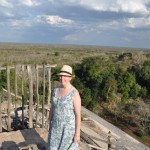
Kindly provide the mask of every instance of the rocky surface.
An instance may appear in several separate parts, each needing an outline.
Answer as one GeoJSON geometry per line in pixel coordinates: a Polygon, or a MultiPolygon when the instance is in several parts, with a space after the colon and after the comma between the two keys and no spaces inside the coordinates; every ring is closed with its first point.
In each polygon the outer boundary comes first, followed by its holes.
{"type": "Polygon", "coordinates": [[[116,144],[118,150],[150,150],[150,148],[136,140],[137,139],[132,138],[132,137],[115,126],[111,124],[105,120],[95,114],[87,109],[83,107],[82,108],[82,113],[86,114],[87,117],[92,120],[98,125],[96,126],[99,126],[103,132],[108,133],[110,130],[112,135],[113,134],[116,138],[117,140],[115,141],[114,139],[114,144],[116,144]]]}
{"type": "MultiPolygon", "coordinates": [[[[0,133],[0,150],[18,150],[19,148],[25,150],[46,150],[47,140],[48,135],[48,131],[44,128],[31,128],[33,129],[28,129],[15,131],[9,132],[0,133]]],[[[79,143],[80,150],[88,150],[89,148],[87,144],[82,142],[79,143]]]]}
{"type": "MultiPolygon", "coordinates": [[[[111,124],[106,121],[90,111],[82,107],[82,114],[84,114],[81,127],[81,141],[79,144],[79,150],[86,150],[91,149],[89,148],[93,146],[99,147],[96,149],[103,149],[108,150],[108,138],[110,135],[110,131],[111,133],[111,137],[110,139],[111,145],[114,149],[119,150],[150,150],[150,148],[141,143],[130,136],[118,128],[111,124]]],[[[33,150],[45,150],[46,148],[47,143],[48,131],[44,128],[30,128],[32,129],[27,129],[0,133],[0,150],[17,150],[18,147],[22,148],[22,150],[33,150]]]]}

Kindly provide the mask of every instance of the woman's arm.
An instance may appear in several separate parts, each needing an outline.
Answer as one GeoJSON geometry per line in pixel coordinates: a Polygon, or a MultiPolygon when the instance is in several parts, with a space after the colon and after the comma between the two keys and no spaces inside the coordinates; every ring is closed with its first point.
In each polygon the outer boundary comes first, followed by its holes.
{"type": "Polygon", "coordinates": [[[73,101],[75,112],[76,126],[75,131],[74,142],[79,142],[80,140],[80,133],[81,119],[81,99],[79,93],[80,92],[77,92],[74,94],[73,101]]]}

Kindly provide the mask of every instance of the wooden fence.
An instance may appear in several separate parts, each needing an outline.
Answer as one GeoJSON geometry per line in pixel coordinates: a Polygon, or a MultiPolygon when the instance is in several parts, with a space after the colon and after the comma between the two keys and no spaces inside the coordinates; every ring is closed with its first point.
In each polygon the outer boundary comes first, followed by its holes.
{"type": "MultiPolygon", "coordinates": [[[[25,94],[25,90],[27,90],[29,93],[29,109],[28,113],[29,121],[29,128],[32,128],[33,126],[33,101],[33,95],[34,97],[33,88],[33,80],[34,82],[36,93],[35,98],[36,96],[36,106],[35,104],[36,110],[36,119],[35,128],[38,124],[37,119],[39,115],[39,106],[40,108],[39,99],[39,71],[43,72],[42,73],[43,88],[42,109],[42,124],[41,126],[43,129],[44,125],[44,117],[45,105],[49,105],[50,104],[51,90],[51,69],[57,66],[56,64],[52,65],[46,64],[48,65],[18,65],[12,66],[0,67],[0,73],[1,75],[2,71],[6,71],[6,89],[0,89],[2,93],[2,90],[6,92],[7,100],[8,104],[7,105],[7,130],[10,131],[11,129],[11,114],[12,108],[11,110],[12,100],[12,96],[16,97],[15,98],[14,110],[16,118],[16,127],[17,125],[17,104],[20,97],[21,97],[22,111],[22,128],[24,128],[24,122],[25,94]],[[13,68],[15,73],[14,76],[14,91],[11,91],[11,86],[10,88],[11,83],[10,78],[12,76],[11,71],[13,68]],[[18,85],[18,77],[21,76],[21,96],[18,95],[18,87],[20,88],[18,85]],[[48,87],[47,100],[45,100],[46,96],[45,94],[46,82],[47,82],[48,87]],[[26,89],[25,88],[25,82],[28,82],[28,89],[26,89]],[[25,79],[25,74],[27,75],[25,79]]],[[[0,97],[0,132],[2,132],[2,107],[2,102],[3,100],[1,94],[0,97]]]]}

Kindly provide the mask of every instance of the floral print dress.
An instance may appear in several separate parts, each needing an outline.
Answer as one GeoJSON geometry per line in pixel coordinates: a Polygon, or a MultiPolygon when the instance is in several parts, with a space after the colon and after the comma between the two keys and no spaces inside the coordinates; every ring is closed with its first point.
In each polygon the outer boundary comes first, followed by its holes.
{"type": "Polygon", "coordinates": [[[75,131],[75,113],[73,103],[73,96],[76,91],[77,91],[73,86],[73,89],[66,95],[62,98],[58,97],[57,95],[59,88],[57,88],[54,90],[53,99],[53,117],[51,123],[51,127],[50,131],[48,135],[48,145],[47,150],[78,150],[78,144],[73,142],[75,131]]]}

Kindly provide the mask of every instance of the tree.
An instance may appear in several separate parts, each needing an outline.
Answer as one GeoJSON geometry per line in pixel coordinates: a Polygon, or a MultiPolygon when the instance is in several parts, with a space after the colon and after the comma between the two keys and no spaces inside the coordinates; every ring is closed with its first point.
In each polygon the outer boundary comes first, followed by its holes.
{"type": "Polygon", "coordinates": [[[145,134],[150,132],[150,125],[149,127],[150,123],[150,111],[149,107],[150,109],[150,104],[146,104],[141,100],[140,100],[136,103],[135,104],[135,109],[133,109],[132,113],[132,117],[135,119],[133,120],[136,125],[140,128],[141,132],[142,135],[146,135],[145,134]]]}
{"type": "Polygon", "coordinates": [[[89,105],[90,101],[92,101],[91,90],[88,88],[84,88],[82,94],[81,95],[82,101],[82,105],[86,107],[89,105]]]}
{"type": "Polygon", "coordinates": [[[148,90],[150,93],[150,60],[147,61],[146,60],[140,70],[139,74],[139,78],[141,79],[148,90]]]}
{"type": "Polygon", "coordinates": [[[138,84],[139,84],[143,87],[146,87],[150,92],[150,60],[145,61],[140,67],[134,67],[133,70],[135,72],[138,84]]]}
{"type": "Polygon", "coordinates": [[[140,98],[141,96],[142,98],[147,96],[148,92],[147,88],[145,87],[141,87],[139,94],[140,98]]]}
{"type": "MultiPolygon", "coordinates": [[[[2,70],[4,71],[1,71],[0,78],[0,88],[7,88],[6,87],[7,78],[6,75],[6,70],[2,70]]],[[[1,90],[2,89],[0,89],[0,90],[1,90]]]]}
{"type": "Polygon", "coordinates": [[[134,73],[126,72],[121,72],[123,73],[118,72],[118,78],[117,76],[118,80],[117,78],[118,84],[118,93],[119,91],[122,95],[122,100],[124,101],[128,101],[128,98],[135,98],[133,99],[137,98],[140,91],[140,86],[137,84],[135,75],[134,73]]]}
{"type": "Polygon", "coordinates": [[[115,96],[117,92],[118,88],[117,87],[117,81],[113,78],[107,78],[109,79],[105,80],[104,87],[102,90],[102,95],[106,100],[110,101],[110,102],[115,100],[115,96]]]}

